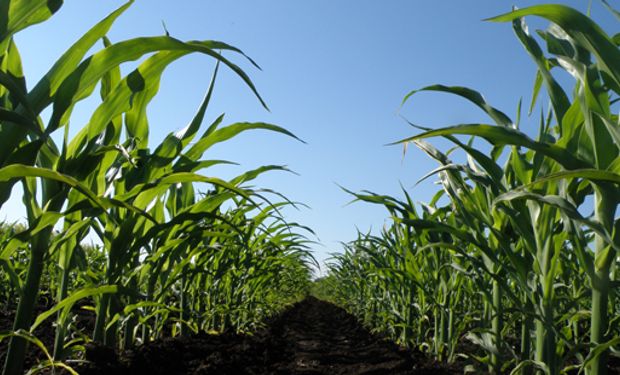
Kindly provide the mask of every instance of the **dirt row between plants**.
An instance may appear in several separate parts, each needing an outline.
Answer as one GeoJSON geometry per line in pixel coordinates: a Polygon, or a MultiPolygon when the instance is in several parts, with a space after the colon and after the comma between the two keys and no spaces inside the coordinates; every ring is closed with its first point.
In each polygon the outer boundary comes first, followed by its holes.
{"type": "Polygon", "coordinates": [[[328,374],[332,375],[355,374],[392,374],[454,374],[463,372],[448,369],[426,358],[423,354],[404,349],[369,332],[357,322],[355,318],[337,306],[310,297],[293,306],[271,321],[266,328],[252,335],[227,333],[220,335],[201,334],[193,336],[162,339],[126,352],[119,356],[109,350],[99,347],[90,347],[87,353],[88,365],[78,369],[81,374],[89,375],[110,374],[217,374],[221,375],[260,374],[328,374]]]}

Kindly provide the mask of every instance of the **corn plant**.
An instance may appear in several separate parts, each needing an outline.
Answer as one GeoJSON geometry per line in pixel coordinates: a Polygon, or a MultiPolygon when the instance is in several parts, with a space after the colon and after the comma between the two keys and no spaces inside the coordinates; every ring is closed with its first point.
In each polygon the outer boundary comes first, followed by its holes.
{"type": "MultiPolygon", "coordinates": [[[[437,273],[429,276],[425,262],[403,274],[411,280],[431,280],[439,288],[451,279],[439,277],[442,264],[452,266],[457,272],[468,276],[473,283],[454,283],[453,288],[476,285],[481,299],[470,291],[460,295],[467,295],[464,314],[476,318],[461,331],[487,353],[486,357],[468,354],[470,358],[487,365],[490,373],[499,373],[511,367],[513,373],[543,373],[556,374],[576,368],[584,368],[587,374],[606,374],[609,351],[620,342],[613,317],[616,311],[616,277],[618,238],[616,211],[618,204],[618,117],[612,110],[619,93],[617,37],[610,37],[592,20],[575,10],[561,5],[540,5],[508,13],[490,20],[511,23],[516,35],[538,67],[529,113],[536,107],[543,86],[550,100],[549,112],[540,116],[537,136],[532,138],[521,123],[520,107],[516,122],[490,104],[475,90],[463,87],[435,85],[416,90],[405,97],[404,102],[424,91],[444,92],[462,97],[483,110],[491,123],[461,124],[435,130],[416,125],[423,133],[395,142],[403,144],[413,142],[440,165],[426,177],[438,175],[443,195],[451,203],[443,210],[437,208],[438,197],[424,207],[430,214],[420,217],[411,203],[395,204],[396,199],[374,194],[355,194],[357,199],[385,205],[390,211],[399,240],[388,240],[392,235],[382,234],[383,249],[376,263],[393,272],[399,268],[396,259],[401,259],[398,241],[410,241],[409,252],[423,254],[426,249],[435,248],[444,260],[427,255],[437,273]],[[553,22],[549,29],[538,33],[547,47],[547,57],[523,20],[527,16],[539,16],[553,22]],[[423,140],[432,137],[443,137],[457,146],[449,153],[463,152],[468,162],[458,163],[423,140]],[[554,69],[566,71],[576,79],[572,99],[558,81],[554,69]],[[480,138],[490,143],[490,153],[474,147],[480,138]],[[589,196],[594,203],[592,217],[584,216],[589,196]],[[505,339],[521,336],[519,348],[509,346],[505,339]],[[461,136],[471,136],[467,143],[461,136]]],[[[368,277],[364,282],[364,291],[357,287],[343,293],[350,301],[379,286],[382,297],[389,293],[387,305],[427,304],[431,295],[437,308],[448,306],[444,295],[429,287],[418,287],[419,296],[412,294],[409,303],[393,296],[406,282],[392,274],[393,285],[368,277]]],[[[429,348],[444,346],[446,334],[441,309],[429,315],[412,317],[404,323],[413,328],[432,320],[431,337],[425,337],[429,348]]],[[[331,271],[344,286],[355,286],[362,264],[352,263],[347,256],[336,259],[331,271]]],[[[435,349],[437,357],[445,358],[435,349]]]]}
{"type": "MultiPolygon", "coordinates": [[[[218,283],[226,294],[225,305],[215,307],[227,316],[246,303],[247,293],[254,292],[248,303],[260,303],[275,296],[294,299],[306,286],[309,261],[305,237],[294,233],[295,225],[275,225],[282,220],[263,206],[274,207],[262,192],[244,185],[266,171],[285,169],[274,165],[259,168],[228,181],[204,174],[208,167],[227,162],[205,157],[210,147],[249,130],[266,130],[296,137],[281,127],[263,123],[239,123],[222,126],[224,115],[218,117],[199,135],[213,91],[219,65],[232,69],[265,106],[246,73],[224,56],[226,52],[245,57],[239,49],[218,41],[181,41],[168,35],[130,39],[114,43],[105,36],[115,21],[134,1],[129,1],[86,32],[56,62],[38,83],[29,91],[12,35],[29,26],[46,20],[61,8],[62,2],[46,1],[25,2],[0,0],[0,57],[0,131],[3,146],[0,152],[0,208],[10,197],[14,185],[21,182],[28,221],[25,229],[3,239],[0,254],[4,272],[19,300],[13,330],[33,330],[56,313],[56,337],[52,359],[60,361],[72,353],[70,337],[72,306],[82,298],[92,301],[97,317],[92,339],[109,345],[126,347],[158,337],[172,323],[177,321],[183,334],[189,326],[195,329],[202,316],[215,312],[203,310],[205,296],[197,293],[218,283]],[[158,92],[161,76],[171,63],[190,53],[203,54],[217,62],[214,77],[194,118],[179,132],[171,133],[151,152],[147,106],[158,92]],[[100,85],[99,104],[88,120],[72,119],[72,110],[78,102],[94,95],[95,86],[100,85]],[[34,307],[40,290],[49,288],[57,305],[34,319],[34,307]],[[278,271],[297,281],[294,288],[266,284],[264,278],[278,271]],[[100,238],[101,247],[85,251],[83,243],[90,231],[100,238]],[[122,76],[120,66],[150,54],[126,76],[122,76]],[[198,283],[200,272],[214,272],[219,276],[208,285],[198,283]],[[255,211],[265,212],[257,217],[268,229],[258,228],[246,217],[255,211]],[[81,121],[86,124],[70,139],[69,123],[81,121]],[[236,211],[224,212],[221,207],[242,200],[236,211]],[[272,252],[267,258],[248,255],[268,250],[272,252]],[[99,40],[104,47],[87,56],[99,40]],[[255,273],[239,278],[241,272],[259,268],[255,273]],[[45,120],[40,113],[50,107],[51,115],[45,120]],[[242,269],[233,263],[240,257],[245,260],[242,269]],[[210,261],[219,257],[227,261],[221,264],[210,261]],[[27,264],[26,276],[22,277],[23,262],[27,264]],[[62,229],[58,235],[53,234],[54,226],[62,229]],[[200,189],[209,191],[198,199],[200,189]]],[[[3,374],[21,374],[27,343],[23,335],[11,335],[3,374]]],[[[246,311],[219,327],[243,328],[259,319],[246,311]]]]}

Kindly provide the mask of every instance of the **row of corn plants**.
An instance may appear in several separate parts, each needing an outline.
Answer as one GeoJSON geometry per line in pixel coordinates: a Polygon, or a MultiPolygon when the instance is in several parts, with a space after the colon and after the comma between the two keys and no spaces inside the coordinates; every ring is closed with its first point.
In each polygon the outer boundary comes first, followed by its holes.
{"type": "MultiPolygon", "coordinates": [[[[358,200],[386,206],[392,221],[379,235],[361,234],[333,259],[328,280],[334,298],[376,328],[387,332],[403,343],[422,348],[445,362],[468,358],[468,369],[475,372],[533,374],[559,374],[580,370],[589,375],[606,375],[609,355],[617,355],[620,342],[617,266],[620,247],[620,219],[616,216],[620,197],[620,122],[617,114],[620,91],[620,37],[607,35],[592,19],[572,8],[560,5],[539,5],[497,16],[490,21],[511,22],[517,37],[538,68],[528,118],[538,127],[537,132],[521,124],[521,103],[515,121],[486,101],[480,93],[465,87],[434,85],[410,92],[403,104],[420,92],[442,92],[462,97],[486,113],[489,123],[460,124],[432,130],[412,123],[421,133],[395,143],[414,144],[439,164],[424,178],[437,177],[441,188],[429,203],[415,203],[406,191],[404,200],[368,192],[352,193],[358,200]],[[524,21],[527,16],[541,17],[551,22],[549,28],[532,35],[524,21]],[[440,151],[424,139],[442,137],[455,145],[448,153],[440,151]],[[566,73],[575,80],[570,92],[558,77],[566,73]],[[541,101],[543,86],[550,104],[541,101]],[[540,116],[532,115],[536,108],[542,108],[540,116]]],[[[620,14],[607,6],[616,17],[620,14]]]]}
{"type": "Polygon", "coordinates": [[[280,166],[263,166],[226,181],[208,174],[209,167],[229,163],[209,156],[211,147],[247,131],[266,130],[297,138],[285,129],[267,123],[236,123],[225,126],[223,114],[203,128],[219,67],[232,70],[265,105],[245,72],[224,55],[247,58],[239,49],[218,41],[182,41],[168,35],[136,38],[113,43],[106,36],[115,21],[134,1],[129,1],[99,22],[74,43],[34,86],[29,86],[23,73],[19,51],[14,40],[15,33],[51,18],[62,7],[62,1],[34,0],[30,1],[0,0],[0,210],[21,186],[27,221],[19,225],[3,225],[0,237],[0,277],[3,309],[16,311],[13,329],[0,335],[9,342],[2,374],[21,375],[28,343],[43,345],[32,333],[41,325],[55,320],[56,337],[52,348],[44,348],[49,358],[39,366],[64,366],[63,361],[79,354],[85,343],[91,340],[122,349],[166,335],[186,334],[200,330],[249,329],[306,289],[310,277],[309,228],[282,220],[282,211],[297,205],[276,192],[251,186],[252,181],[263,173],[286,169],[280,166]],[[188,54],[199,54],[216,63],[212,81],[196,114],[182,130],[168,134],[158,145],[149,144],[148,106],[158,91],[161,76],[170,64],[188,54]],[[91,333],[74,324],[77,306],[93,311],[97,318],[91,333]],[[85,99],[99,102],[89,119],[71,115],[75,106],[85,99]],[[35,317],[35,308],[44,296],[52,307],[35,317]],[[81,123],[77,131],[70,131],[70,124],[81,123]],[[128,62],[130,73],[121,73],[128,62]]]}

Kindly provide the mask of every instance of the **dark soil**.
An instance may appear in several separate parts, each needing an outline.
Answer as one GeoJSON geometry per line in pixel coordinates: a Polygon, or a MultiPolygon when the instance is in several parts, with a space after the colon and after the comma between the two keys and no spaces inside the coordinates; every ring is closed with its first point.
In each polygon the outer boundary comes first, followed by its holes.
{"type": "MultiPolygon", "coordinates": [[[[230,332],[219,335],[199,334],[188,337],[178,337],[161,339],[119,354],[109,348],[87,344],[86,362],[76,368],[81,375],[202,374],[235,375],[298,374],[309,375],[328,374],[332,375],[357,374],[379,375],[384,374],[404,375],[409,374],[463,374],[462,366],[447,367],[428,358],[423,353],[405,349],[370,332],[360,325],[353,316],[336,306],[311,297],[296,304],[267,323],[266,327],[253,335],[234,334],[230,332]]],[[[75,323],[77,330],[92,331],[95,316],[92,312],[77,308],[75,323]]],[[[54,335],[53,319],[49,319],[46,323],[40,326],[35,333],[48,347],[52,347],[54,335]]],[[[41,351],[31,345],[24,369],[30,368],[43,358],[41,351]]],[[[9,330],[12,324],[13,313],[0,310],[0,331],[9,330]]],[[[609,375],[620,374],[620,360],[612,356],[609,365],[609,375]]],[[[8,341],[0,341],[0,367],[4,362],[8,341]]],[[[49,306],[43,301],[37,309],[37,313],[47,310],[49,306]]],[[[468,352],[475,352],[476,348],[462,349],[468,352]]]]}
{"type": "Polygon", "coordinates": [[[451,369],[430,360],[422,354],[401,348],[370,333],[357,322],[355,318],[340,308],[314,298],[309,298],[291,307],[269,323],[268,327],[252,336],[229,333],[218,335],[201,334],[190,337],[182,337],[159,340],[124,353],[119,357],[111,350],[101,347],[89,346],[86,356],[90,363],[79,370],[81,374],[89,375],[110,374],[216,374],[220,375],[263,374],[335,375],[354,374],[395,374],[461,374],[462,370],[451,369]]]}
{"type": "MultiPolygon", "coordinates": [[[[72,324],[77,331],[88,332],[92,332],[94,327],[95,317],[94,312],[82,309],[82,306],[86,305],[87,301],[75,305],[73,310],[74,314],[72,324]]],[[[44,321],[34,332],[34,336],[38,338],[43,343],[50,353],[53,349],[55,334],[55,325],[54,327],[55,315],[44,321]]],[[[41,361],[45,360],[46,358],[42,350],[31,344],[26,355],[23,369],[27,370],[31,368],[41,361]]],[[[15,314],[15,310],[4,310],[0,307],[0,331],[12,331],[15,314]]],[[[37,316],[53,307],[53,300],[42,296],[35,307],[34,316],[37,316]]],[[[3,368],[8,347],[9,339],[0,340],[0,373],[3,368]]]]}
{"type": "MultiPolygon", "coordinates": [[[[47,348],[52,348],[54,340],[54,330],[51,324],[52,318],[47,323],[40,326],[35,330],[34,335],[45,344],[47,348]]],[[[37,347],[31,345],[29,350],[26,355],[25,364],[24,368],[27,369],[37,364],[41,359],[45,358],[44,353],[37,347]]],[[[5,311],[0,308],[0,331],[8,331],[12,329],[15,312],[13,311],[5,311]]],[[[9,338],[0,341],[0,370],[4,365],[6,354],[8,348],[9,338]]],[[[49,309],[51,305],[48,301],[42,299],[37,305],[35,309],[35,316],[49,309]]]]}

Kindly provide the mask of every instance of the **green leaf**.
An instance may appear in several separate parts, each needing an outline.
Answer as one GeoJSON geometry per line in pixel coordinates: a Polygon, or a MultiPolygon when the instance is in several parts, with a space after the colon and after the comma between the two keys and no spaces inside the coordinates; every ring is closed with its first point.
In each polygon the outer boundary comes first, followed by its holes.
{"type": "Polygon", "coordinates": [[[63,3],[63,0],[14,0],[10,1],[4,1],[0,8],[2,12],[0,15],[0,40],[3,44],[9,38],[19,31],[24,29],[32,25],[40,23],[48,19],[59,10],[63,3]]]}
{"type": "MultiPolygon", "coordinates": [[[[177,138],[181,139],[182,144],[182,148],[185,148],[193,139],[195,135],[200,127],[202,123],[213,93],[220,63],[219,61],[218,61],[214,70],[210,84],[206,94],[197,112],[192,120],[188,126],[183,129],[176,134],[177,138]]],[[[222,118],[220,115],[220,122],[222,118]]]]}
{"type": "Polygon", "coordinates": [[[405,104],[410,98],[410,97],[419,92],[426,91],[433,91],[449,93],[463,97],[473,103],[480,108],[486,113],[500,126],[511,127],[513,124],[512,120],[502,112],[488,104],[480,93],[467,87],[436,85],[432,85],[416,90],[412,91],[406,95],[401,104],[401,106],[405,104]]]}
{"type": "Polygon", "coordinates": [[[33,177],[38,177],[55,181],[60,182],[76,189],[98,206],[104,209],[110,206],[104,201],[99,198],[87,187],[74,178],[49,169],[18,164],[13,164],[0,169],[0,182],[9,181],[14,178],[33,177]]]}
{"type": "MultiPolygon", "coordinates": [[[[20,66],[17,73],[13,70],[16,68],[8,68],[8,71],[0,71],[0,85],[5,86],[0,88],[0,93],[4,95],[6,90],[10,96],[12,108],[17,108],[20,104],[23,108],[23,114],[16,112],[16,114],[27,118],[31,122],[35,123],[37,121],[37,117],[28,100],[25,85],[25,79],[21,70],[21,62],[17,62],[20,66]]],[[[8,51],[9,56],[5,55],[4,59],[14,60],[19,58],[13,58],[17,53],[10,50],[8,51]]],[[[40,129],[36,129],[41,133],[40,129]]]]}
{"type": "Polygon", "coordinates": [[[74,304],[81,299],[97,295],[117,293],[119,288],[115,285],[103,285],[105,286],[91,287],[87,287],[74,292],[70,295],[61,301],[52,308],[38,315],[35,321],[30,328],[30,332],[33,332],[42,322],[62,309],[65,316],[69,313],[74,304]]]}
{"type": "Polygon", "coordinates": [[[510,373],[510,375],[515,375],[523,373],[522,371],[527,368],[532,367],[543,371],[543,373],[547,375],[551,375],[550,369],[544,362],[533,360],[528,359],[520,362],[510,373]]]}
{"type": "MultiPolygon", "coordinates": [[[[164,36],[157,37],[147,37],[131,39],[114,44],[94,54],[79,65],[61,84],[54,98],[54,108],[48,128],[55,129],[62,125],[67,116],[67,112],[80,100],[86,97],[105,73],[124,62],[136,60],[148,53],[155,52],[169,52],[161,55],[173,60],[190,53],[195,52],[203,53],[221,62],[235,72],[250,88],[259,100],[264,103],[250,79],[239,67],[215,51],[215,49],[226,49],[235,51],[239,50],[220,42],[214,41],[197,41],[183,42],[173,38],[164,36]]],[[[139,88],[141,84],[137,84],[127,88],[139,88]]],[[[146,74],[141,70],[141,74],[144,79],[146,74]]],[[[131,96],[131,90],[129,90],[129,96],[131,96]]]]}
{"type": "Polygon", "coordinates": [[[537,101],[541,86],[542,86],[543,80],[542,75],[539,70],[536,72],[535,83],[534,81],[532,96],[530,104],[528,111],[528,117],[532,114],[537,101]]]}
{"type": "MultiPolygon", "coordinates": [[[[610,233],[598,222],[584,218],[578,211],[576,207],[565,198],[555,195],[542,195],[520,190],[513,190],[499,196],[494,200],[494,204],[509,201],[521,199],[527,200],[531,200],[558,208],[565,215],[572,220],[586,226],[591,229],[605,240],[611,247],[620,252],[620,245],[615,244],[610,233]]],[[[603,261],[607,258],[607,254],[597,254],[598,259],[600,255],[603,260],[596,260],[595,262],[597,267],[600,267],[603,261]]]]}
{"type": "MultiPolygon", "coordinates": [[[[84,56],[95,43],[106,34],[114,21],[134,0],[131,0],[93,27],[64,53],[55,63],[52,67],[28,94],[27,99],[31,111],[37,114],[49,105],[58,87],[65,79],[78,65],[84,56]]],[[[22,141],[26,134],[25,129],[11,129],[10,133],[2,133],[2,140],[7,144],[18,144],[22,141]]],[[[0,165],[3,165],[12,151],[11,147],[0,149],[0,165]]],[[[28,0],[22,2],[29,2],[28,0]]]]}
{"type": "Polygon", "coordinates": [[[594,361],[602,354],[607,351],[612,347],[620,344],[620,337],[615,337],[610,340],[604,343],[599,344],[592,348],[585,360],[583,366],[586,367],[594,361]]]}
{"type": "Polygon", "coordinates": [[[607,171],[591,168],[589,169],[579,169],[567,171],[556,172],[539,178],[535,181],[521,187],[521,189],[533,188],[545,183],[558,181],[565,179],[586,179],[591,181],[604,182],[609,182],[617,184],[620,184],[620,174],[614,171],[607,171]]]}
{"type": "Polygon", "coordinates": [[[9,110],[5,108],[0,107],[0,121],[8,127],[15,126],[22,127],[30,133],[39,136],[43,136],[43,132],[38,125],[33,119],[25,117],[14,111],[9,110]]]}
{"type": "Polygon", "coordinates": [[[512,145],[526,147],[536,151],[554,160],[567,169],[589,168],[591,166],[584,161],[577,158],[565,149],[556,145],[535,141],[530,138],[525,134],[514,129],[484,124],[463,124],[430,131],[392,143],[397,144],[409,142],[420,139],[438,136],[455,135],[461,134],[466,135],[478,136],[483,138],[495,146],[502,145],[512,145]]]}
{"type": "Polygon", "coordinates": [[[284,166],[272,165],[262,166],[253,170],[244,173],[230,180],[230,184],[237,186],[246,182],[252,180],[256,178],[260,175],[266,172],[274,170],[286,171],[288,172],[295,173],[290,170],[284,166]]]}
{"type": "Polygon", "coordinates": [[[513,30],[528,53],[532,58],[538,67],[537,78],[530,108],[530,114],[533,108],[540,86],[539,78],[544,83],[552,103],[556,118],[562,119],[565,113],[570,106],[570,102],[566,94],[560,85],[553,77],[550,72],[550,65],[548,61],[544,56],[542,51],[535,39],[531,37],[523,19],[518,18],[513,20],[513,30]]]}
{"type": "Polygon", "coordinates": [[[194,173],[181,172],[170,174],[148,184],[142,184],[135,187],[129,192],[116,198],[120,201],[126,201],[133,196],[137,196],[132,204],[139,208],[143,209],[149,205],[155,198],[161,195],[167,190],[170,185],[174,184],[196,182],[208,183],[231,191],[247,199],[251,198],[244,189],[241,189],[230,183],[218,178],[202,176],[194,173]]]}
{"type": "Polygon", "coordinates": [[[259,122],[255,123],[239,122],[213,131],[196,142],[184,155],[191,160],[198,160],[204,153],[207,149],[216,144],[227,140],[245,131],[257,129],[268,130],[287,135],[304,143],[304,142],[292,133],[285,129],[276,125],[259,122]]]}
{"type": "Polygon", "coordinates": [[[537,16],[542,17],[556,24],[561,28],[582,47],[586,49],[596,56],[599,65],[601,69],[612,77],[617,84],[620,84],[620,64],[616,63],[620,60],[620,52],[608,35],[591,19],[585,15],[567,6],[555,4],[553,5],[538,5],[518,10],[495,17],[489,19],[489,21],[500,22],[508,22],[526,16],[537,16]]]}
{"type": "Polygon", "coordinates": [[[49,105],[58,88],[62,83],[76,68],[79,65],[83,58],[96,42],[104,37],[116,19],[126,10],[130,7],[134,0],[130,0],[94,26],[77,41],[57,60],[49,71],[45,75],[35,86],[29,94],[29,100],[37,113],[49,105]]]}
{"type": "MultiPolygon", "coordinates": [[[[18,297],[23,298],[23,284],[19,276],[16,272],[14,267],[12,266],[12,262],[8,261],[4,256],[0,256],[0,264],[5,273],[8,275],[11,285],[17,292],[18,297]]],[[[4,253],[4,248],[3,251],[4,253]]]]}
{"type": "Polygon", "coordinates": [[[53,362],[52,356],[51,356],[44,343],[38,338],[30,332],[26,331],[22,329],[18,329],[20,330],[9,332],[0,332],[0,341],[8,337],[18,337],[23,339],[38,347],[47,359],[48,362],[53,362]]]}

